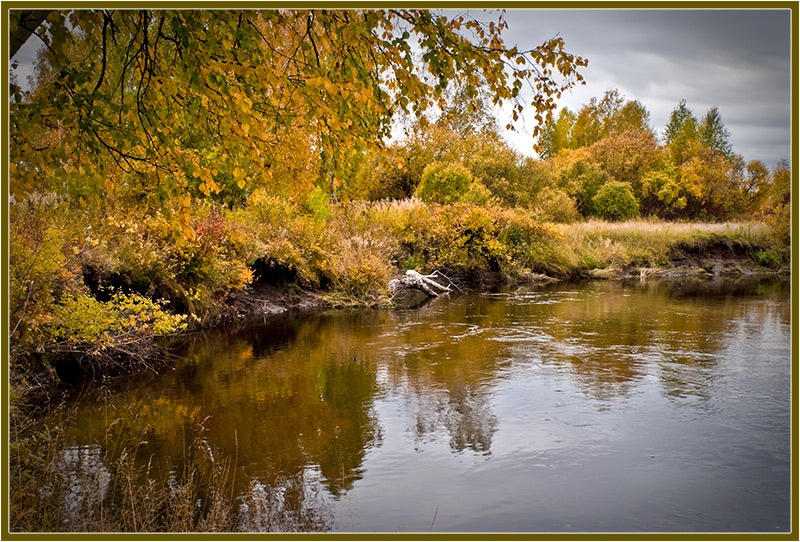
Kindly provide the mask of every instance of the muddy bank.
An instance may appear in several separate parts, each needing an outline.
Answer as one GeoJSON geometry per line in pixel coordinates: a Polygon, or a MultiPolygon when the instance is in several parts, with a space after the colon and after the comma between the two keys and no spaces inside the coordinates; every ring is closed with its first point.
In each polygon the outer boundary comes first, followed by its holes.
{"type": "Polygon", "coordinates": [[[327,308],[331,306],[321,293],[305,290],[279,283],[273,284],[259,282],[245,289],[229,294],[227,311],[232,318],[242,318],[275,315],[292,310],[307,311],[327,308]]]}
{"type": "MultiPolygon", "coordinates": [[[[511,275],[480,268],[444,268],[439,271],[442,283],[450,287],[453,293],[490,291],[507,285],[527,285],[579,279],[614,279],[619,280],[691,277],[700,278],[736,279],[742,277],[789,275],[789,266],[766,266],[759,263],[758,255],[761,249],[743,241],[715,239],[710,241],[678,243],[671,249],[668,262],[660,266],[644,266],[631,265],[601,269],[577,269],[572,273],[561,276],[554,276],[528,271],[511,275]]],[[[227,301],[227,308],[214,319],[206,322],[207,326],[264,317],[291,311],[310,311],[336,308],[340,305],[332,301],[329,292],[304,290],[280,280],[273,283],[261,280],[250,287],[230,294],[227,301]]],[[[377,305],[402,307],[413,306],[425,302],[427,296],[420,291],[402,294],[377,305]]]]}

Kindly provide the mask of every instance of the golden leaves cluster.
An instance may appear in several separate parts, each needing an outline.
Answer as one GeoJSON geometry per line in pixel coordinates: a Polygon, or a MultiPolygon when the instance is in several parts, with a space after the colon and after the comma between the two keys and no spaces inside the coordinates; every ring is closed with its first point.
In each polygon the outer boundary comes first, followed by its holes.
{"type": "MultiPolygon", "coordinates": [[[[18,88],[12,103],[12,191],[21,196],[42,187],[42,169],[49,169],[50,188],[64,186],[58,180],[82,163],[94,167],[102,178],[126,173],[146,178],[162,201],[191,192],[208,198],[225,189],[225,174],[240,191],[251,190],[283,156],[284,135],[298,129],[307,134],[307,141],[331,167],[343,149],[381,147],[391,133],[391,121],[398,113],[421,116],[430,108],[443,106],[443,91],[454,82],[488,89],[496,105],[512,100],[515,120],[529,112],[538,123],[547,118],[562,91],[583,79],[577,71],[587,61],[565,52],[560,37],[527,52],[505,47],[501,34],[508,27],[501,14],[497,22],[484,23],[462,17],[450,18],[423,10],[145,10],[79,10],[54,12],[43,35],[48,42],[36,88],[25,96],[18,88]],[[209,165],[205,157],[212,148],[220,163],[209,165]],[[528,104],[522,101],[525,84],[531,96],[528,104]]],[[[114,188],[114,182],[99,182],[99,190],[114,188]]],[[[189,211],[182,198],[178,217],[189,211]]]]}

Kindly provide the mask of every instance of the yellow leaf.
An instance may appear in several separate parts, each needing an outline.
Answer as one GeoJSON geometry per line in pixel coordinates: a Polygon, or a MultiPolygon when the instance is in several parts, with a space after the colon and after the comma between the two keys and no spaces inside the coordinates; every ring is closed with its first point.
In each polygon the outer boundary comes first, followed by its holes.
{"type": "Polygon", "coordinates": [[[246,185],[246,184],[245,180],[240,180],[237,184],[237,185],[240,189],[244,189],[246,185]]]}

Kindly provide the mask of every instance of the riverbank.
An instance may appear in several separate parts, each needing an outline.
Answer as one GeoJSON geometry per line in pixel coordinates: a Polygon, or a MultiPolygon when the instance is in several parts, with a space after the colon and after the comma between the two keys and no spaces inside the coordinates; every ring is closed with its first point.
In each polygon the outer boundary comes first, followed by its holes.
{"type": "Polygon", "coordinates": [[[82,210],[50,198],[32,199],[13,208],[16,227],[12,231],[12,317],[11,382],[18,395],[59,380],[93,378],[161,368],[165,352],[157,347],[159,338],[287,311],[345,307],[393,307],[389,281],[409,270],[442,273],[456,290],[490,290],[502,285],[544,280],[639,278],[680,275],[709,276],[788,272],[789,247],[770,222],[682,223],[643,219],[620,222],[593,220],[570,224],[546,223],[529,210],[470,204],[427,204],[415,199],[376,202],[318,203],[312,208],[302,208],[280,198],[254,194],[244,207],[232,209],[206,203],[193,210],[193,237],[177,235],[160,215],[111,217],[82,210]],[[70,230],[73,224],[85,224],[86,233],[70,230]]]}
{"type": "MultiPolygon", "coordinates": [[[[683,223],[637,220],[616,223],[601,221],[591,221],[566,225],[549,224],[550,244],[542,254],[551,254],[531,263],[530,269],[511,266],[500,270],[491,270],[489,266],[451,265],[437,269],[444,284],[454,286],[453,291],[486,291],[507,285],[519,285],[574,280],[599,279],[603,280],[626,279],[648,280],[658,278],[690,277],[701,279],[721,278],[728,279],[757,275],[789,275],[788,260],[771,238],[769,229],[762,223],[725,223],[721,224],[683,223]]],[[[214,318],[215,322],[254,318],[291,311],[306,311],[347,306],[390,307],[397,306],[396,300],[387,296],[374,296],[364,299],[344,299],[340,292],[301,289],[281,281],[261,280],[230,294],[227,300],[228,307],[214,318]]],[[[416,266],[418,271],[430,271],[429,266],[416,266]]],[[[425,295],[420,295],[415,302],[424,302],[425,295]]],[[[395,269],[397,277],[405,270],[395,269]]]]}

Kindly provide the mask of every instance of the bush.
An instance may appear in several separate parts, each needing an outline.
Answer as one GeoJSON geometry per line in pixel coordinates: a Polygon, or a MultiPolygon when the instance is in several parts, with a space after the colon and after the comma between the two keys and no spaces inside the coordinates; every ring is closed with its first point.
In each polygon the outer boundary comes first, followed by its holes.
{"type": "Polygon", "coordinates": [[[386,293],[391,272],[387,255],[387,247],[382,243],[368,236],[355,236],[341,240],[338,253],[333,257],[332,265],[334,277],[333,284],[335,288],[349,298],[351,303],[375,302],[386,293]]]}
{"type": "Polygon", "coordinates": [[[553,222],[568,223],[576,221],[580,217],[575,200],[563,190],[546,187],[537,194],[534,207],[535,212],[544,220],[553,222]]]}
{"type": "Polygon", "coordinates": [[[43,330],[43,344],[40,348],[56,354],[88,356],[92,359],[105,363],[119,354],[127,360],[139,362],[146,365],[153,352],[153,341],[155,337],[173,334],[186,328],[186,316],[166,313],[166,302],[153,301],[137,294],[115,293],[109,302],[99,301],[87,293],[80,292],[64,294],[61,300],[53,306],[52,320],[43,330]]]}
{"type": "Polygon", "coordinates": [[[494,199],[490,190],[479,181],[475,180],[470,185],[468,191],[459,200],[464,202],[483,206],[492,203],[494,199]]]}
{"type": "Polygon", "coordinates": [[[473,177],[469,170],[460,163],[450,163],[434,162],[426,167],[423,171],[420,183],[416,190],[416,195],[425,202],[431,203],[448,204],[458,202],[467,192],[473,182],[473,177]]]}
{"type": "Polygon", "coordinates": [[[790,204],[781,203],[774,208],[773,212],[766,216],[764,220],[765,224],[769,227],[773,234],[778,245],[782,248],[789,249],[791,245],[791,223],[790,204]]]}
{"type": "Polygon", "coordinates": [[[639,216],[639,205],[629,184],[616,181],[609,181],[600,188],[592,200],[595,208],[597,215],[604,219],[614,221],[631,219],[639,216]]]}

